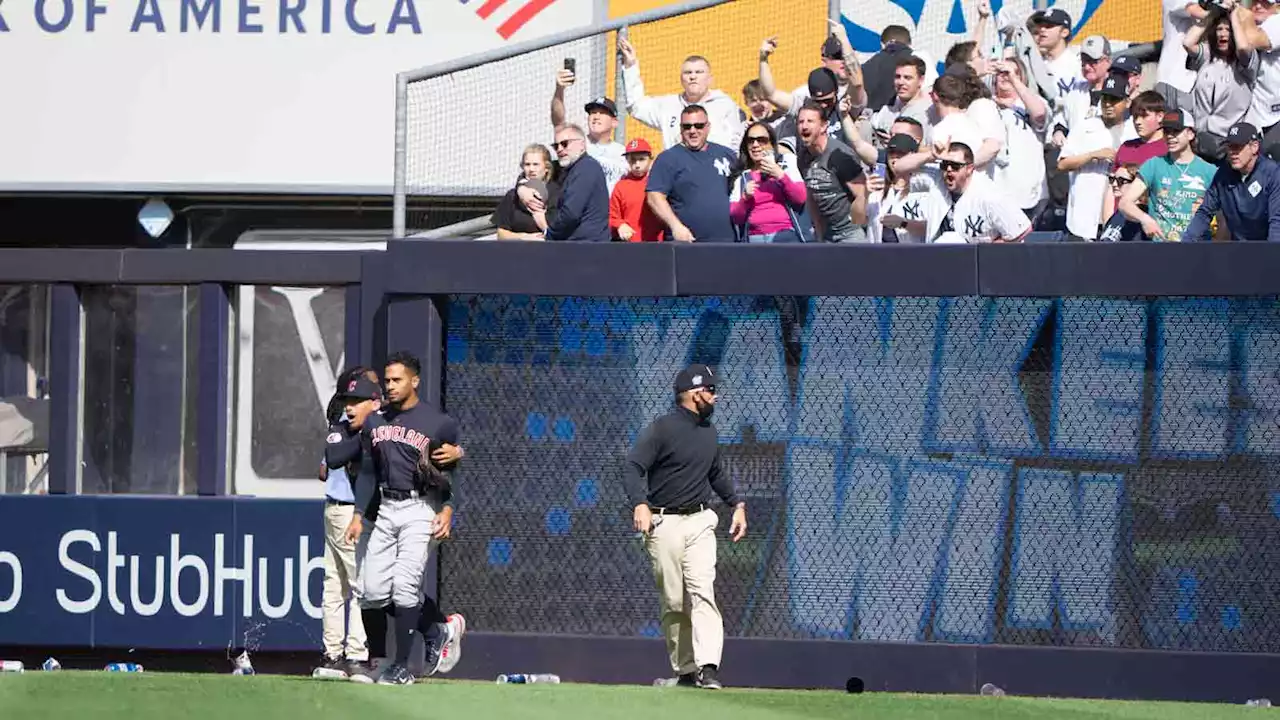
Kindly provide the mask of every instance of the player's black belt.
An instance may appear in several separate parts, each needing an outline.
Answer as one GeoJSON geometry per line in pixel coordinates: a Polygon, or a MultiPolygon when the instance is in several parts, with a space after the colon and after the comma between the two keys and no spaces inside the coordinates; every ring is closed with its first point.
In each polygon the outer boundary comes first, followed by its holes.
{"type": "Polygon", "coordinates": [[[709,508],[709,506],[703,503],[698,503],[693,505],[677,507],[663,507],[651,506],[651,512],[659,514],[686,515],[696,514],[709,508]]]}
{"type": "Polygon", "coordinates": [[[392,488],[384,487],[380,490],[382,497],[393,500],[400,500],[417,499],[423,497],[422,493],[416,490],[411,491],[392,488]]]}
{"type": "Polygon", "coordinates": [[[355,504],[349,501],[339,500],[330,497],[326,497],[326,505],[331,506],[350,506],[355,504]]]}

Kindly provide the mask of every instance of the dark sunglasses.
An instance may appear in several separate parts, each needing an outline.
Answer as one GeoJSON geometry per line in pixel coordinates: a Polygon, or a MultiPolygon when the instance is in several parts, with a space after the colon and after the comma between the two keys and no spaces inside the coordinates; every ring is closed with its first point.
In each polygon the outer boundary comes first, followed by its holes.
{"type": "Polygon", "coordinates": [[[714,395],[716,394],[716,385],[705,385],[701,388],[714,395]]]}
{"type": "Polygon", "coordinates": [[[681,126],[682,130],[697,129],[701,130],[707,126],[707,122],[698,122],[694,123],[682,123],[681,126]]]}
{"type": "Polygon", "coordinates": [[[1129,178],[1125,177],[1112,175],[1113,176],[1109,176],[1109,180],[1110,184],[1115,185],[1123,186],[1133,182],[1133,178],[1129,178]]]}
{"type": "Polygon", "coordinates": [[[762,135],[752,136],[748,135],[747,138],[748,144],[772,144],[769,136],[762,135]]]}
{"type": "Polygon", "coordinates": [[[552,147],[555,149],[566,149],[570,144],[576,140],[576,138],[569,139],[558,141],[552,143],[552,147]]]}
{"type": "Polygon", "coordinates": [[[970,163],[957,161],[941,160],[939,164],[940,169],[944,172],[958,171],[968,166],[970,163]]]}

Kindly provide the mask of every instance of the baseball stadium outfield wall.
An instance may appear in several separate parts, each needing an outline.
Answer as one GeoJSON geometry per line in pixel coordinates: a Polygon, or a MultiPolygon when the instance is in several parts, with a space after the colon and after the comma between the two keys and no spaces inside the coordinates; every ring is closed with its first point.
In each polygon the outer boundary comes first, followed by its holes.
{"type": "Polygon", "coordinates": [[[488,679],[504,671],[557,672],[568,681],[646,683],[663,672],[664,652],[651,627],[657,601],[610,472],[641,419],[663,407],[671,368],[693,358],[721,366],[726,398],[716,420],[752,509],[754,545],[737,551],[722,541],[719,586],[728,634],[722,678],[732,685],[832,688],[856,676],[871,690],[969,693],[990,681],[1016,694],[1241,701],[1280,695],[1279,488],[1273,462],[1280,452],[1279,248],[1264,244],[918,247],[592,245],[390,241],[386,252],[0,250],[0,283],[54,283],[50,316],[50,495],[0,499],[0,654],[38,664],[50,651],[62,658],[116,658],[127,649],[159,670],[202,654],[224,672],[228,647],[256,649],[264,670],[304,672],[318,646],[320,503],[226,496],[232,287],[245,284],[345,287],[347,362],[379,363],[389,350],[410,349],[424,357],[427,393],[461,418],[470,457],[460,479],[457,536],[442,554],[436,589],[445,607],[467,612],[472,624],[458,677],[488,679]],[[198,497],[76,497],[82,287],[114,284],[199,285],[198,497]],[[841,508],[856,490],[867,507],[841,508]]]}

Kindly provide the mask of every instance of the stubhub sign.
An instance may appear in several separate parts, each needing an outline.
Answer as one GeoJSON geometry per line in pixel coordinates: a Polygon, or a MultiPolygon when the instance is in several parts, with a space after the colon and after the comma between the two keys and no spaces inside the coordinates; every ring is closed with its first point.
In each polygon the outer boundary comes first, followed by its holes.
{"type": "MultiPolygon", "coordinates": [[[[395,74],[593,23],[594,0],[493,0],[483,3],[460,0],[26,0],[0,5],[0,86],[7,106],[18,110],[0,116],[0,190],[127,190],[181,192],[241,192],[248,191],[389,193],[393,182],[395,74]]],[[[446,134],[495,111],[469,102],[474,96],[500,97],[502,107],[546,107],[560,54],[535,67],[523,62],[513,83],[511,64],[481,69],[467,76],[466,103],[430,97],[417,113],[419,133],[442,131],[436,145],[467,156],[478,166],[500,168],[505,187],[520,151],[446,134]]],[[[596,56],[584,48],[577,51],[582,98],[603,91],[603,72],[594,72],[596,56]]],[[[551,129],[544,110],[536,115],[538,136],[521,129],[513,142],[551,141],[551,129]]]]}
{"type": "Polygon", "coordinates": [[[320,502],[218,498],[135,498],[127,497],[9,496],[0,501],[0,525],[9,529],[0,542],[0,645],[59,645],[177,649],[246,647],[264,650],[306,650],[319,648],[324,546],[320,502]]]}

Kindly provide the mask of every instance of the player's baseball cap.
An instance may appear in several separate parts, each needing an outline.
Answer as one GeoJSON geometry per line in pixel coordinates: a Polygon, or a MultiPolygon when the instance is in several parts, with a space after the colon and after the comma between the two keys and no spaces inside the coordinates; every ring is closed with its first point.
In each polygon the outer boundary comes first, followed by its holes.
{"type": "Polygon", "coordinates": [[[616,105],[611,99],[602,96],[594,99],[586,104],[584,108],[587,113],[592,112],[594,108],[603,110],[611,116],[617,118],[617,110],[616,105]]]}
{"type": "Polygon", "coordinates": [[[1194,119],[1191,114],[1183,110],[1173,110],[1165,112],[1162,122],[1162,128],[1164,131],[1176,133],[1188,128],[1194,128],[1194,119]]]}
{"type": "Polygon", "coordinates": [[[1081,47],[1081,55],[1092,60],[1097,60],[1102,58],[1111,56],[1111,47],[1107,38],[1099,35],[1094,35],[1085,39],[1081,47]]]}
{"type": "Polygon", "coordinates": [[[338,388],[338,394],[340,397],[364,400],[381,399],[381,391],[378,385],[364,375],[361,375],[347,382],[346,387],[338,388]]]}
{"type": "Polygon", "coordinates": [[[1031,17],[1031,22],[1035,25],[1042,25],[1057,26],[1069,29],[1072,27],[1072,20],[1070,15],[1065,11],[1059,8],[1053,8],[1047,10],[1037,11],[1031,17]]]}
{"type": "Polygon", "coordinates": [[[840,40],[835,35],[828,35],[821,48],[821,56],[825,59],[843,59],[843,48],[840,40]]]}
{"type": "Polygon", "coordinates": [[[681,393],[700,388],[714,388],[716,383],[716,377],[712,369],[704,364],[692,364],[679,372],[676,376],[674,384],[675,393],[681,393]]]}
{"type": "Polygon", "coordinates": [[[1238,122],[1230,127],[1227,133],[1225,140],[1226,144],[1231,145],[1243,145],[1256,140],[1260,140],[1260,134],[1256,127],[1246,122],[1238,122]]]}
{"type": "Polygon", "coordinates": [[[1120,99],[1128,98],[1128,79],[1123,75],[1115,73],[1108,73],[1102,87],[1099,91],[1100,95],[1120,99]]]}
{"type": "Polygon", "coordinates": [[[899,133],[892,136],[886,144],[887,151],[898,151],[908,153],[913,153],[917,151],[919,147],[919,143],[911,136],[903,133],[899,133]]]}
{"type": "Polygon", "coordinates": [[[626,145],[624,149],[624,155],[641,154],[647,154],[652,155],[652,149],[648,141],[643,138],[632,138],[626,145]]]}
{"type": "Polygon", "coordinates": [[[1142,73],[1142,66],[1138,59],[1128,55],[1113,58],[1111,66],[1111,72],[1118,72],[1133,75],[1142,73]]]}
{"type": "Polygon", "coordinates": [[[836,93],[838,88],[838,81],[834,72],[824,66],[811,71],[808,77],[807,86],[811,97],[822,96],[836,93]]]}

